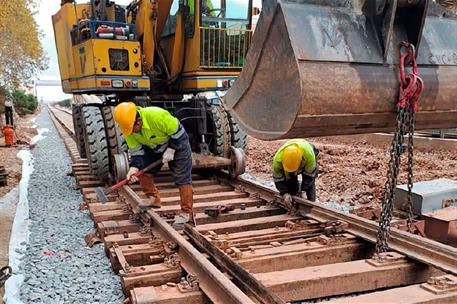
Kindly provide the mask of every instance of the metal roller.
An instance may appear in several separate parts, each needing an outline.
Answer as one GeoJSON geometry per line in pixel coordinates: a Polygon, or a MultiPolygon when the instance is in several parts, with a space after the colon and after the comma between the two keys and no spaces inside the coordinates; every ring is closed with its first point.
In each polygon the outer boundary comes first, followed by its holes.
{"type": "Polygon", "coordinates": [[[418,1],[332,0],[307,0],[297,1],[264,1],[263,10],[242,73],[225,97],[225,106],[250,135],[263,140],[271,140],[285,138],[380,132],[393,130],[399,89],[399,47],[402,40],[416,45],[419,72],[425,83],[416,118],[416,129],[448,128],[457,126],[457,16],[455,11],[437,2],[422,0],[418,1]]]}

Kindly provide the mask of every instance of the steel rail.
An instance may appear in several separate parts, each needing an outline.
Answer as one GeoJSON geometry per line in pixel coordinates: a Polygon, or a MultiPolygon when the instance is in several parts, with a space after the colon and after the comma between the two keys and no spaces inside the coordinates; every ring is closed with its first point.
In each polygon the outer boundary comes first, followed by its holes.
{"type": "MultiPolygon", "coordinates": [[[[170,226],[165,220],[152,210],[144,210],[139,207],[140,198],[131,188],[126,186],[118,192],[131,208],[131,210],[144,226],[148,228],[165,242],[171,241],[176,244],[182,267],[189,273],[198,277],[200,290],[215,303],[280,303],[284,301],[273,294],[269,301],[264,301],[272,294],[261,282],[219,250],[197,231],[191,227],[187,226],[186,231],[188,235],[194,242],[190,243],[170,226]],[[229,280],[218,268],[228,273],[247,293],[242,291],[229,280]],[[212,260],[213,264],[208,261],[208,256],[204,255],[194,248],[193,243],[203,252],[207,252],[212,260]],[[257,297],[249,298],[247,294],[257,297]]],[[[452,247],[427,239],[416,236],[396,229],[392,229],[389,244],[390,248],[415,260],[452,274],[457,274],[457,250],[452,247]]],[[[378,227],[376,222],[325,207],[294,196],[299,212],[303,217],[322,222],[338,220],[347,222],[349,226],[345,231],[371,243],[375,243],[378,227]]],[[[219,177],[221,182],[234,186],[237,190],[242,191],[269,202],[276,200],[277,192],[259,183],[241,178],[234,180],[226,173],[220,172],[219,177]]],[[[52,117],[63,125],[57,117],[52,117]]]]}
{"type": "MultiPolygon", "coordinates": [[[[70,129],[58,116],[54,111],[58,110],[59,109],[55,108],[48,107],[48,111],[51,115],[51,118],[55,120],[63,127],[70,137],[74,140],[76,140],[76,138],[73,130],[70,129]]],[[[71,114],[65,111],[61,110],[60,110],[61,112],[71,116],[71,114]]]]}
{"type": "Polygon", "coordinates": [[[217,263],[221,268],[235,278],[242,284],[245,289],[250,291],[257,299],[260,303],[271,304],[285,304],[286,302],[276,295],[268,290],[264,284],[258,280],[250,273],[217,248],[209,241],[205,238],[194,228],[189,225],[186,225],[185,232],[201,250],[206,251],[217,263]]]}
{"type": "MultiPolygon", "coordinates": [[[[137,215],[141,222],[145,225],[152,228],[164,241],[171,241],[177,244],[182,267],[189,273],[198,277],[200,287],[207,296],[215,303],[231,303],[244,304],[255,303],[220,271],[201,253],[186,240],[163,219],[155,212],[151,210],[144,210],[139,207],[139,203],[142,199],[128,186],[124,186],[117,191],[132,208],[132,212],[137,215]]],[[[59,118],[54,111],[59,109],[49,109],[54,119],[62,125],[67,133],[72,133],[70,129],[59,118]]],[[[274,296],[270,298],[275,300],[274,303],[284,303],[274,296]]],[[[270,294],[266,289],[263,289],[264,293],[264,297],[270,294]]],[[[62,111],[67,114],[69,113],[62,111]]]]}
{"type": "MultiPolygon", "coordinates": [[[[391,249],[395,250],[412,259],[437,268],[446,272],[457,275],[457,249],[453,247],[425,238],[402,231],[396,228],[391,228],[390,238],[388,244],[391,249]]],[[[346,231],[354,235],[372,243],[376,243],[378,227],[378,223],[361,217],[336,210],[303,199],[295,196],[294,200],[297,204],[298,210],[302,216],[322,222],[336,220],[344,221],[348,223],[349,227],[346,231]]],[[[272,202],[277,194],[276,191],[257,182],[240,177],[236,180],[232,180],[227,174],[222,173],[220,177],[226,180],[235,187],[238,187],[249,193],[254,193],[264,200],[272,202]]]]}
{"type": "Polygon", "coordinates": [[[255,303],[243,292],[220,271],[212,264],[208,261],[206,257],[195,248],[176,231],[162,218],[155,212],[151,210],[144,210],[139,207],[139,203],[142,199],[128,186],[124,186],[118,192],[132,208],[133,213],[138,215],[143,223],[153,228],[165,241],[171,241],[177,245],[181,262],[181,266],[189,273],[198,277],[200,287],[207,296],[215,303],[233,303],[244,304],[255,303]]]}

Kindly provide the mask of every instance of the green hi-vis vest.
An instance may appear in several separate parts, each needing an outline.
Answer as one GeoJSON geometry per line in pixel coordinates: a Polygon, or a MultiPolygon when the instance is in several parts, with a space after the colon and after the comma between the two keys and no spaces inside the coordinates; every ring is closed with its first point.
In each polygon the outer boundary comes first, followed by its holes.
{"type": "MultiPolygon", "coordinates": [[[[207,11],[211,11],[215,9],[211,0],[202,0],[200,3],[200,8],[205,7],[207,11]]],[[[195,7],[195,0],[189,0],[187,5],[189,6],[190,10],[190,15],[194,15],[195,7]]],[[[214,12],[211,12],[211,15],[214,15],[214,12]]],[[[197,15],[199,15],[199,12],[197,12],[197,15]]]]}
{"type": "Polygon", "coordinates": [[[142,119],[142,127],[140,133],[133,133],[127,136],[124,136],[130,152],[131,156],[140,155],[144,155],[143,146],[146,146],[158,153],[166,151],[168,141],[172,135],[173,135],[177,132],[179,125],[178,119],[171,115],[168,111],[158,107],[148,107],[146,108],[136,107],[142,119]]]}
{"type": "Polygon", "coordinates": [[[287,180],[290,178],[290,173],[284,171],[282,163],[282,160],[285,148],[291,145],[296,145],[303,153],[303,158],[300,166],[294,174],[297,175],[303,172],[310,174],[315,170],[316,166],[316,159],[313,147],[309,142],[303,139],[293,139],[288,141],[279,148],[274,157],[273,166],[273,178],[275,182],[287,180]]]}

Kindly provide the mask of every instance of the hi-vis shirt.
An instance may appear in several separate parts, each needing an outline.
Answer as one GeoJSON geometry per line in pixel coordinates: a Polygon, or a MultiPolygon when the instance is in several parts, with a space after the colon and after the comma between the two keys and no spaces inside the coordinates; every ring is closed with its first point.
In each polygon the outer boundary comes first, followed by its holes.
{"type": "Polygon", "coordinates": [[[142,127],[140,133],[133,133],[130,135],[124,137],[128,146],[129,150],[131,156],[139,156],[144,155],[144,151],[143,147],[145,146],[157,153],[163,153],[167,148],[170,137],[178,138],[185,132],[184,128],[179,128],[179,120],[170,114],[168,111],[158,107],[148,107],[146,108],[136,107],[142,119],[142,127]]]}
{"type": "Polygon", "coordinates": [[[313,173],[316,168],[316,158],[313,146],[307,141],[303,139],[292,139],[283,144],[276,153],[274,158],[273,165],[273,178],[275,182],[285,181],[289,179],[291,174],[298,175],[302,173],[309,174],[313,173]],[[303,154],[303,158],[301,162],[300,166],[296,172],[292,173],[285,172],[283,168],[282,161],[284,149],[291,145],[295,145],[301,150],[303,154]]]}

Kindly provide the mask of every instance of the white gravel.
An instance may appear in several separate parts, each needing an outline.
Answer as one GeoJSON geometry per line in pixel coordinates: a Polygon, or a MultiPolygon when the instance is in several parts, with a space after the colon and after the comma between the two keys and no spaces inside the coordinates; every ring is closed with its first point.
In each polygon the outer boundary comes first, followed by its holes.
{"type": "Polygon", "coordinates": [[[85,247],[84,236],[93,229],[93,223],[89,216],[87,211],[79,211],[79,205],[83,199],[79,191],[74,190],[74,179],[67,174],[71,171],[71,164],[63,143],[51,121],[48,112],[44,111],[35,120],[39,128],[48,128],[49,132],[45,138],[39,142],[32,152],[34,159],[34,171],[31,177],[28,192],[28,196],[30,212],[30,241],[26,248],[25,255],[19,267],[19,271],[26,277],[21,289],[21,300],[25,303],[122,303],[124,296],[121,289],[119,278],[112,270],[102,245],[97,245],[92,248],[85,247]]]}

